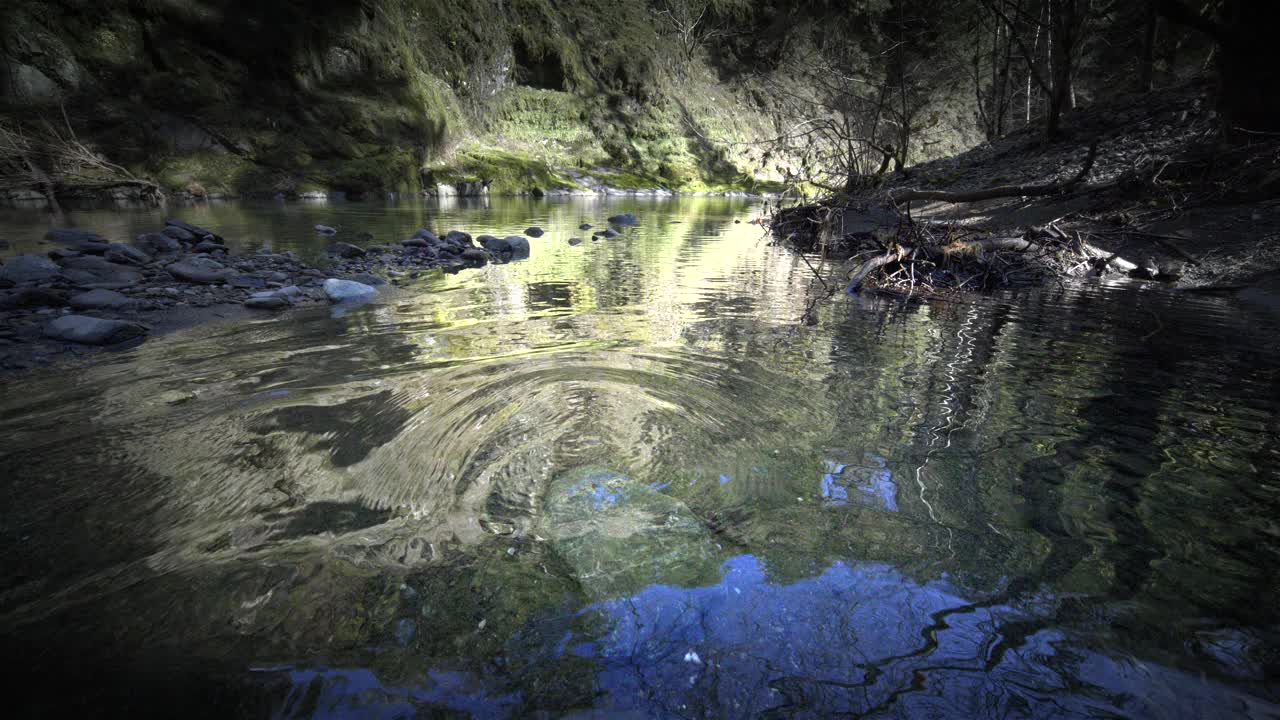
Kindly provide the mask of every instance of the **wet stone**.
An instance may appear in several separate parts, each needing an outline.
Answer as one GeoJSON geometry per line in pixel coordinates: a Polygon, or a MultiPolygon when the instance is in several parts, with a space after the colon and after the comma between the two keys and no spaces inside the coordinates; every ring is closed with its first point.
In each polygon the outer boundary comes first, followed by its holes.
{"type": "Polygon", "coordinates": [[[66,315],[49,322],[44,329],[44,334],[48,337],[81,344],[96,345],[106,345],[118,343],[145,335],[147,330],[138,324],[115,320],[109,320],[77,315],[66,315]]]}

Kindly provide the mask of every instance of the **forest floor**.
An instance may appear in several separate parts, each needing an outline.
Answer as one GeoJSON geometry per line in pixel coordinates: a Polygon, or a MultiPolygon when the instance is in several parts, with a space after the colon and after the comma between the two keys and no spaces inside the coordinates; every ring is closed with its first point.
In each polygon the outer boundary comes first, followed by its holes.
{"type": "MultiPolygon", "coordinates": [[[[1127,276],[1163,280],[1188,289],[1233,291],[1268,287],[1273,303],[1280,297],[1280,137],[1253,134],[1225,142],[1214,118],[1210,85],[1195,84],[1119,99],[1068,113],[1061,138],[1047,142],[1041,127],[1033,125],[954,157],[922,164],[889,177],[879,187],[809,205],[781,210],[775,217],[774,235],[799,250],[855,260],[881,258],[891,252],[910,256],[877,267],[865,277],[867,285],[898,290],[909,289],[926,289],[932,279],[940,288],[1014,285],[1055,276],[1127,276]],[[1038,196],[1018,194],[969,202],[903,201],[909,192],[925,190],[963,194],[999,187],[1065,185],[1060,191],[1038,196]],[[1028,247],[1034,251],[1036,262],[1009,256],[1028,247]],[[939,250],[927,255],[916,248],[928,244],[939,250]]],[[[851,279],[863,268],[851,261],[851,279]]]]}

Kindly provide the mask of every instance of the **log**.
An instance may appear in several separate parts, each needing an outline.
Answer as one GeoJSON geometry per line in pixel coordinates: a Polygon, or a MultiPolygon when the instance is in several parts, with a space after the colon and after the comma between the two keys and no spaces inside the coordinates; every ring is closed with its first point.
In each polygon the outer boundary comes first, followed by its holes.
{"type": "Polygon", "coordinates": [[[1046,184],[1031,184],[999,186],[975,191],[909,190],[890,195],[891,200],[896,204],[918,200],[933,200],[951,203],[965,203],[1005,197],[1022,197],[1054,195],[1067,191],[1082,181],[1090,171],[1096,159],[1098,143],[1094,142],[1090,147],[1082,168],[1075,176],[1063,182],[1046,184]]]}
{"type": "Polygon", "coordinates": [[[900,247],[873,258],[866,262],[852,274],[849,284],[846,289],[847,295],[856,293],[867,276],[878,269],[889,263],[901,260],[908,251],[900,247]]]}

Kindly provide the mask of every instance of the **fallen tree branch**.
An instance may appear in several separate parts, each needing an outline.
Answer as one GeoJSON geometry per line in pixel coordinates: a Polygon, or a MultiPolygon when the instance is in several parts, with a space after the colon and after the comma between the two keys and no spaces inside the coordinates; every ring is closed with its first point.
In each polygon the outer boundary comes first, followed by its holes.
{"type": "Polygon", "coordinates": [[[874,257],[867,261],[850,276],[850,282],[846,289],[846,293],[851,294],[856,293],[867,276],[889,263],[900,261],[906,253],[906,249],[898,246],[884,254],[874,257]]]}
{"type": "Polygon", "coordinates": [[[1097,155],[1098,145],[1096,141],[1090,147],[1082,168],[1074,177],[1062,182],[1046,184],[1031,184],[999,186],[975,191],[954,191],[909,189],[889,196],[893,203],[899,204],[916,200],[933,200],[951,203],[965,203],[1005,197],[1016,197],[1045,196],[1059,194],[1068,190],[1081,182],[1091,170],[1097,155]]]}

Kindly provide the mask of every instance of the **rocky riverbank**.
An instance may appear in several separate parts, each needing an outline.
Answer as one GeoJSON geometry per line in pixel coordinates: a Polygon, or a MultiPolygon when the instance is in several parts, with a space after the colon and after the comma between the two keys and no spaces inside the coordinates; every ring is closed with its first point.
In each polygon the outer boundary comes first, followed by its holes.
{"type": "Polygon", "coordinates": [[[1219,131],[1206,86],[1195,84],[1123,98],[1067,114],[1065,132],[1058,140],[1045,141],[1042,128],[1034,125],[951,158],[925,163],[867,183],[856,191],[777,213],[772,228],[777,239],[801,251],[849,260],[849,278],[869,287],[908,292],[942,289],[976,289],[1035,283],[1061,277],[1131,279],[1172,283],[1181,288],[1230,292],[1271,282],[1280,267],[1280,138],[1262,135],[1244,142],[1227,142],[1219,131]]]}
{"type": "MultiPolygon", "coordinates": [[[[409,283],[426,271],[454,272],[527,258],[531,251],[528,238],[542,236],[540,227],[502,238],[451,230],[440,236],[425,228],[394,244],[375,244],[368,235],[355,236],[367,244],[336,241],[327,246],[325,262],[309,264],[291,252],[275,253],[267,249],[234,255],[218,232],[170,218],[157,232],[140,234],[127,245],[87,230],[51,229],[44,238],[55,247],[43,255],[29,254],[6,258],[0,266],[0,370],[10,372],[50,365],[96,352],[131,347],[156,334],[205,321],[284,311],[294,307],[325,303],[357,303],[374,297],[381,285],[409,283]]],[[[623,226],[636,223],[633,215],[610,217],[610,223],[623,226]]],[[[618,236],[611,228],[595,233],[596,240],[618,236]]],[[[315,226],[319,235],[335,235],[333,228],[315,226]]]]}

